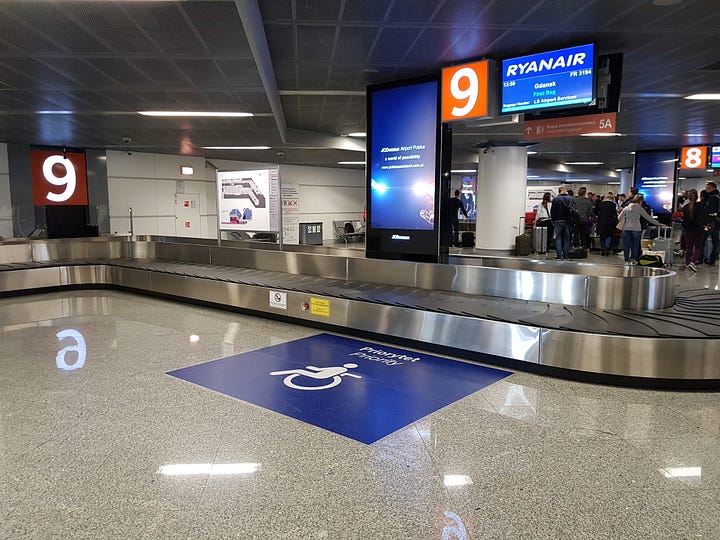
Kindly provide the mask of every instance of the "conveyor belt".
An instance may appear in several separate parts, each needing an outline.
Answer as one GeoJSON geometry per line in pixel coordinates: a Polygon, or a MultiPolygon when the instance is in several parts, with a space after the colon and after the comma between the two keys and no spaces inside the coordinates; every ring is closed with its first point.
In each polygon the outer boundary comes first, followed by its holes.
{"type": "Polygon", "coordinates": [[[457,293],[334,279],[241,268],[147,259],[113,259],[77,261],[29,262],[0,265],[0,271],[57,266],[71,266],[101,264],[276,289],[385,305],[398,306],[433,312],[528,325],[545,329],[563,330],[582,333],[661,338],[720,338],[720,293],[703,289],[678,292],[674,307],[649,311],[608,310],[457,293]]]}

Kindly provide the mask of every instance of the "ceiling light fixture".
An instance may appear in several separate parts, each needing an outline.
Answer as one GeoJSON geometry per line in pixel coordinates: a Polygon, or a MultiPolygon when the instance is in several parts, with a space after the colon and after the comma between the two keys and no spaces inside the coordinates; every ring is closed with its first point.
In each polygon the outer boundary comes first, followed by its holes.
{"type": "Polygon", "coordinates": [[[204,146],[201,148],[208,150],[266,150],[271,148],[268,146],[204,146]]]}
{"type": "Polygon", "coordinates": [[[527,151],[527,155],[533,155],[538,154],[538,151],[527,151]]]}
{"type": "Polygon", "coordinates": [[[720,93],[702,93],[700,94],[695,94],[687,96],[683,99],[694,100],[720,100],[720,93]]]}
{"type": "Polygon", "coordinates": [[[581,136],[590,137],[619,137],[624,135],[622,133],[612,132],[593,132],[591,133],[585,133],[581,134],[581,136]]]}
{"type": "Polygon", "coordinates": [[[540,176],[538,175],[527,175],[528,180],[530,178],[540,178],[540,176]]]}
{"type": "Polygon", "coordinates": [[[478,171],[475,169],[455,169],[450,171],[452,172],[450,173],[475,173],[478,171]]]}
{"type": "Polygon", "coordinates": [[[352,132],[347,134],[349,135],[347,136],[354,137],[366,137],[366,132],[352,132]]]}
{"type": "Polygon", "coordinates": [[[564,162],[565,165],[601,165],[605,162],[599,161],[578,161],[574,162],[564,162]]]}
{"type": "Polygon", "coordinates": [[[340,161],[336,163],[338,164],[341,165],[365,165],[365,161],[340,161]]]}
{"type": "Polygon", "coordinates": [[[194,168],[189,166],[181,166],[181,175],[193,175],[194,173],[194,168]]]}
{"type": "Polygon", "coordinates": [[[149,111],[138,111],[138,114],[145,116],[162,117],[252,117],[253,113],[241,112],[215,111],[170,111],[153,110],[149,111]]]}

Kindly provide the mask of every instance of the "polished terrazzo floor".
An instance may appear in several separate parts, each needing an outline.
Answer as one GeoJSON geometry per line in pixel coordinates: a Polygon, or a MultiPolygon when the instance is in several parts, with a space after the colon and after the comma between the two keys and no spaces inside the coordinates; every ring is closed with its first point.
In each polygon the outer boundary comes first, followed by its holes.
{"type": "Polygon", "coordinates": [[[660,392],[589,385],[517,372],[368,446],[302,422],[170,377],[165,372],[316,334],[314,329],[117,292],[83,291],[0,299],[0,538],[97,538],[420,539],[653,539],[720,538],[720,394],[660,392]],[[57,332],[72,329],[84,337],[86,354],[82,368],[66,371],[78,356],[61,356],[57,332]],[[199,464],[179,475],[162,474],[162,466],[199,464]]]}

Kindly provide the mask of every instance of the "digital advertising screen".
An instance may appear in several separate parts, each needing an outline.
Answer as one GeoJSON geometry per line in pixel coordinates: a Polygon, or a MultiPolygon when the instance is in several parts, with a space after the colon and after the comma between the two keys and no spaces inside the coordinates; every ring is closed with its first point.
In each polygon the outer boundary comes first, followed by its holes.
{"type": "Polygon", "coordinates": [[[645,200],[655,213],[659,216],[672,213],[674,198],[678,155],[676,150],[659,150],[657,151],[638,151],[635,156],[634,179],[634,184],[638,189],[639,193],[643,194],[645,200]]]}
{"type": "Polygon", "coordinates": [[[710,163],[710,167],[716,169],[720,169],[720,146],[711,146],[710,163]]]}
{"type": "Polygon", "coordinates": [[[439,149],[439,81],[435,77],[368,86],[368,131],[367,148],[368,162],[367,173],[368,227],[366,238],[368,256],[412,259],[414,255],[438,254],[437,233],[439,149]]]}
{"type": "Polygon", "coordinates": [[[221,230],[236,230],[278,232],[279,227],[278,216],[279,177],[277,168],[255,170],[233,171],[217,171],[218,202],[218,217],[221,230]]]}
{"type": "Polygon", "coordinates": [[[503,60],[501,75],[501,114],[505,114],[573,106],[589,105],[594,99],[596,54],[594,43],[569,48],[503,60]]]}

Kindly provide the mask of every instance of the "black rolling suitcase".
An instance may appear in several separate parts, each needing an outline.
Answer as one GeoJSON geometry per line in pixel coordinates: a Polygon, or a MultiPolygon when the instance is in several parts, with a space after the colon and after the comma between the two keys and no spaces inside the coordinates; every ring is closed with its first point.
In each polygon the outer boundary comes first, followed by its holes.
{"type": "Polygon", "coordinates": [[[470,231],[461,233],[461,244],[463,248],[467,248],[474,247],[475,243],[475,233],[470,231]]]}

